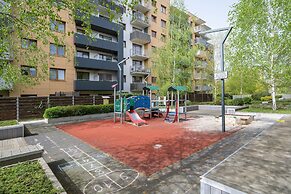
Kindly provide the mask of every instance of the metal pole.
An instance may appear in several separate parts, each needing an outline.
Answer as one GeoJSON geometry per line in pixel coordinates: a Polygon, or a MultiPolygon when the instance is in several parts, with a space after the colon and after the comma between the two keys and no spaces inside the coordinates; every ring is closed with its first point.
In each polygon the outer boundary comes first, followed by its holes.
{"type": "MultiPolygon", "coordinates": [[[[222,132],[225,132],[225,79],[223,79],[221,80],[222,86],[222,92],[221,101],[222,109],[221,107],[222,115],[222,132]]],[[[228,30],[226,35],[223,40],[221,44],[221,72],[224,72],[225,69],[224,64],[224,44],[232,29],[232,28],[231,26],[228,30]]]]}
{"type": "Polygon", "coordinates": [[[114,122],[116,122],[116,87],[114,87],[114,122]]]}

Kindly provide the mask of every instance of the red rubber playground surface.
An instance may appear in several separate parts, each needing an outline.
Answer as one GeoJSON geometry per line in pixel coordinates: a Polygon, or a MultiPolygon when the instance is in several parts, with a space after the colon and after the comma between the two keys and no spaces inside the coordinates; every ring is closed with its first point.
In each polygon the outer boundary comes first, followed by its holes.
{"type": "Polygon", "coordinates": [[[171,124],[163,122],[163,119],[150,119],[147,126],[138,127],[127,123],[123,124],[115,123],[111,120],[107,120],[95,121],[71,124],[56,126],[71,135],[76,137],[89,144],[109,154],[116,159],[141,172],[146,175],[150,175],[174,163],[179,161],[233,133],[234,131],[225,133],[215,132],[195,132],[187,130],[183,128],[184,122],[171,124]]]}

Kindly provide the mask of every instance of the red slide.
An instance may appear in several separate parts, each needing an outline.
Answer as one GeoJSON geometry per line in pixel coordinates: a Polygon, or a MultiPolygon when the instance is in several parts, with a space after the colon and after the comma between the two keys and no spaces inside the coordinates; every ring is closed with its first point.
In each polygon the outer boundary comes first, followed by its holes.
{"type": "Polygon", "coordinates": [[[131,121],[135,124],[139,126],[143,124],[147,124],[147,122],[145,120],[141,119],[139,115],[138,115],[136,111],[132,110],[134,111],[126,111],[126,113],[129,117],[131,121]]]}

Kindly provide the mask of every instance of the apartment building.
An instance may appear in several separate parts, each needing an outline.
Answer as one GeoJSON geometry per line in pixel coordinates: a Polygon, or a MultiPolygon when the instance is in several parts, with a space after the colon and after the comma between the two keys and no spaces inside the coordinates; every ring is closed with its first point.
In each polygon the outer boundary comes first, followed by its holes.
{"type": "Polygon", "coordinates": [[[140,0],[138,4],[134,8],[131,14],[124,15],[123,19],[124,31],[124,56],[125,58],[129,57],[129,59],[124,66],[124,91],[137,93],[142,91],[143,87],[147,84],[155,84],[156,77],[154,75],[151,69],[152,66],[151,55],[153,49],[164,45],[164,41],[168,34],[167,29],[167,24],[169,20],[170,8],[170,0],[140,0]]]}
{"type": "MultiPolygon", "coordinates": [[[[54,59],[49,61],[48,78],[42,81],[35,86],[25,87],[19,84],[12,87],[10,86],[1,91],[0,96],[43,96],[54,95],[62,93],[69,95],[76,92],[81,95],[102,94],[112,94],[112,85],[119,80],[117,63],[123,59],[123,34],[122,25],[109,20],[108,8],[104,7],[98,3],[99,14],[91,17],[91,26],[93,39],[85,35],[81,21],[72,21],[68,11],[62,10],[59,12],[60,20],[51,22],[51,29],[58,37],[64,37],[63,45],[56,45],[53,41],[48,45],[43,45],[34,38],[26,37],[21,40],[22,49],[26,49],[30,45],[34,45],[41,48],[54,59]],[[73,36],[65,35],[69,32],[74,32],[73,36]]],[[[34,77],[38,76],[37,67],[31,67],[27,64],[23,64],[21,60],[16,62],[12,60],[11,65],[20,66],[23,73],[30,76],[34,77]]],[[[112,11],[119,17],[123,14],[124,8],[122,5],[116,4],[111,6],[112,11]]],[[[124,67],[121,64],[122,72],[124,67]]]]}
{"type": "Polygon", "coordinates": [[[206,22],[202,19],[188,12],[189,18],[189,23],[193,31],[192,40],[192,45],[198,47],[198,50],[195,56],[195,61],[193,73],[193,91],[196,93],[208,93],[212,91],[211,85],[214,79],[213,76],[214,69],[213,66],[213,45],[209,43],[209,39],[207,36],[199,34],[199,32],[206,31],[211,29],[210,27],[206,25],[206,22]]]}

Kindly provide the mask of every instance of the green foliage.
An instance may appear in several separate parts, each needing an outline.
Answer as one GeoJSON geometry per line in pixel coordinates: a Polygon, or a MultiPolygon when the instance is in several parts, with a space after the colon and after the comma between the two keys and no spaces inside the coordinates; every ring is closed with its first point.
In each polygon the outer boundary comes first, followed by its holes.
{"type": "Polygon", "coordinates": [[[114,111],[114,107],[113,104],[108,104],[110,105],[86,105],[66,106],[59,106],[46,109],[44,114],[43,117],[46,118],[56,118],[74,116],[79,116],[93,114],[109,113],[114,111]]]}
{"type": "Polygon", "coordinates": [[[272,100],[272,96],[263,96],[265,97],[261,97],[261,101],[271,101],[272,100]]]}
{"type": "Polygon", "coordinates": [[[0,121],[0,127],[7,126],[16,125],[19,123],[15,120],[7,120],[5,121],[0,121]]]}
{"type": "MultiPolygon", "coordinates": [[[[231,68],[242,68],[246,73],[242,75],[238,71],[235,76],[239,78],[241,76],[239,83],[250,83],[242,88],[248,88],[254,91],[247,93],[252,93],[265,90],[263,86],[259,91],[256,85],[262,80],[263,84],[275,95],[279,88],[290,87],[291,79],[291,67],[290,63],[291,55],[291,38],[290,29],[291,13],[290,15],[291,4],[289,0],[241,0],[233,6],[232,10],[229,14],[229,20],[234,28],[230,36],[229,45],[227,52],[227,59],[229,62],[231,68]],[[256,86],[254,89],[252,85],[256,86]],[[254,71],[253,73],[249,71],[254,71]]],[[[276,99],[274,99],[273,109],[276,109],[276,99]]]]}
{"type": "Polygon", "coordinates": [[[190,38],[192,34],[192,30],[188,22],[188,16],[185,12],[184,6],[182,1],[177,2],[177,7],[171,7],[170,12],[171,12],[170,21],[168,27],[169,31],[169,35],[166,39],[165,46],[155,49],[153,53],[153,72],[157,77],[157,84],[160,88],[161,95],[165,95],[168,88],[172,85],[181,85],[186,86],[188,90],[192,90],[194,58],[196,50],[191,44],[190,38]]]}
{"type": "Polygon", "coordinates": [[[261,99],[261,97],[268,96],[270,95],[269,92],[259,92],[261,93],[256,93],[252,94],[252,99],[258,101],[262,100],[261,99]]]}
{"type": "Polygon", "coordinates": [[[54,188],[51,182],[47,177],[44,171],[38,161],[30,161],[22,163],[9,167],[0,168],[0,193],[41,193],[52,194],[61,193],[61,191],[54,188]]]}

